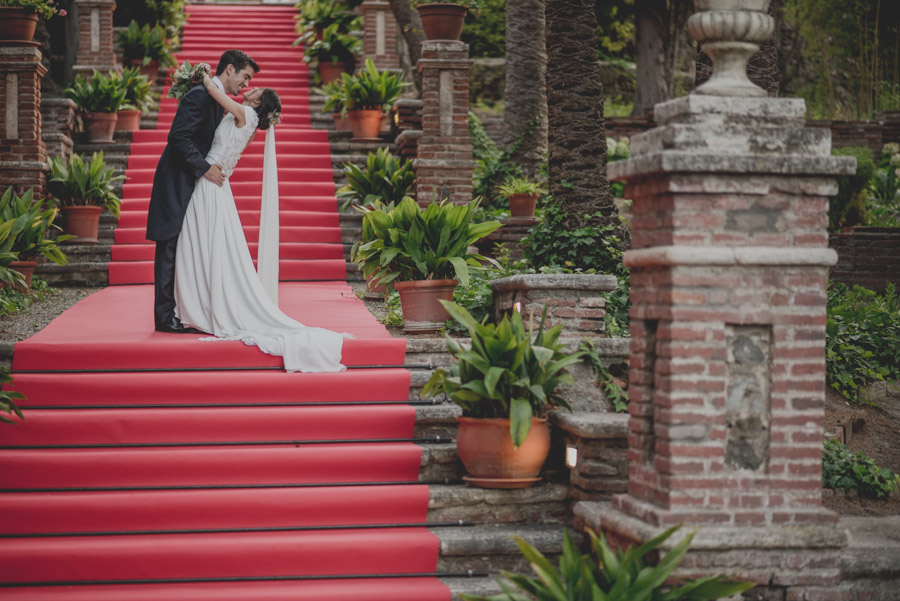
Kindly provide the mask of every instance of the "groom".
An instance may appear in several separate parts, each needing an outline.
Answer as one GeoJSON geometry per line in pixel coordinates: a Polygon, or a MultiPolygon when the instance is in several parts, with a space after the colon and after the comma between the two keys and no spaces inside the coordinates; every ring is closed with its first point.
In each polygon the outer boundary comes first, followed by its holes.
{"type": "MultiPolygon", "coordinates": [[[[155,331],[172,333],[201,333],[196,329],[183,326],[176,316],[174,292],[176,247],[184,216],[197,180],[202,176],[220,186],[225,182],[225,176],[219,165],[211,165],[204,159],[212,144],[215,131],[223,116],[223,109],[209,94],[202,84],[193,88],[183,97],[175,115],[168,137],[168,143],[161,156],[154,177],[149,208],[146,238],[156,242],[154,270],[155,290],[154,309],[155,331]]],[[[220,89],[233,96],[238,95],[260,69],[257,63],[241,50],[228,50],[220,57],[213,80],[220,89]]]]}

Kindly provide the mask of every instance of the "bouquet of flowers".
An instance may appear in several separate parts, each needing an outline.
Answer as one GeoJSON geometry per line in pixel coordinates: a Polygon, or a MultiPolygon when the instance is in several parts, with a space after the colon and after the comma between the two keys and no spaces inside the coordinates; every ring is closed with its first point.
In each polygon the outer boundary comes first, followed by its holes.
{"type": "Polygon", "coordinates": [[[194,86],[202,84],[204,73],[211,74],[211,66],[207,63],[202,63],[192,66],[189,61],[184,61],[174,72],[171,76],[172,84],[166,97],[174,98],[179,102],[194,86]]]}

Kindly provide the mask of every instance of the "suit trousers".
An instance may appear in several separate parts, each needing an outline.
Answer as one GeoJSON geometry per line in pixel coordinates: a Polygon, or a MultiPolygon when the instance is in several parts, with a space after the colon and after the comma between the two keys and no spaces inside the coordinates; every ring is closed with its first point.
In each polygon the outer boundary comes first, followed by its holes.
{"type": "Polygon", "coordinates": [[[155,289],[154,308],[155,325],[170,323],[175,316],[175,305],[174,289],[175,279],[175,261],[178,237],[156,242],[154,269],[154,285],[155,289]]]}

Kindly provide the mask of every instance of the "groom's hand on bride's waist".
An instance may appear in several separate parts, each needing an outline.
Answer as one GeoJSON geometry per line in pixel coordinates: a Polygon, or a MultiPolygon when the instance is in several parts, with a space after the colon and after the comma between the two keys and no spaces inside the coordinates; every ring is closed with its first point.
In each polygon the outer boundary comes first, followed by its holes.
{"type": "Polygon", "coordinates": [[[214,163],[203,176],[205,178],[212,182],[221,187],[226,179],[224,174],[220,166],[214,163]]]}

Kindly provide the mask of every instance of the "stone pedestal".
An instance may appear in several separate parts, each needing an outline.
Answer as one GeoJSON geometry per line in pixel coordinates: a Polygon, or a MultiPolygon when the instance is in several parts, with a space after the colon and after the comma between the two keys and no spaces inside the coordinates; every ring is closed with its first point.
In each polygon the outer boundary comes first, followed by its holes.
{"type": "Polygon", "coordinates": [[[399,35],[398,26],[389,3],[384,0],[366,0],[359,6],[364,18],[363,39],[363,63],[366,58],[371,58],[378,69],[398,70],[400,66],[400,53],[398,46],[402,39],[399,35]]]}
{"type": "Polygon", "coordinates": [[[75,75],[91,76],[94,69],[103,72],[122,69],[114,50],[113,16],[116,6],[115,0],[76,0],[79,30],[77,59],[73,69],[75,75]]]}
{"type": "Polygon", "coordinates": [[[462,42],[452,41],[425,41],[422,48],[422,57],[417,64],[422,77],[422,134],[417,143],[417,157],[414,163],[417,179],[416,200],[423,206],[445,198],[456,204],[469,203],[472,198],[472,175],[475,165],[471,140],[468,130],[469,86],[469,72],[472,62],[468,57],[468,46],[462,42]]]}
{"type": "Polygon", "coordinates": [[[821,463],[824,417],[826,290],[828,271],[837,256],[827,245],[827,198],[837,192],[836,176],[854,171],[853,159],[830,156],[830,131],[805,127],[803,100],[692,95],[656,106],[658,128],[632,138],[632,159],[610,164],[610,179],[627,181],[626,196],[633,199],[632,248],[625,256],[632,282],[629,465],[628,492],[600,511],[582,507],[590,525],[604,529],[615,542],[642,542],[671,525],[701,526],[681,575],[724,573],[774,587],[789,599],[831,599],[829,591],[839,580],[838,551],[846,540],[836,526],[837,517],[821,505],[821,463]]]}
{"type": "Polygon", "coordinates": [[[42,54],[34,47],[0,47],[0,97],[3,103],[0,112],[0,193],[10,186],[15,186],[19,194],[33,186],[36,197],[42,197],[45,191],[47,166],[45,145],[41,138],[41,80],[47,69],[41,64],[42,54]]]}

